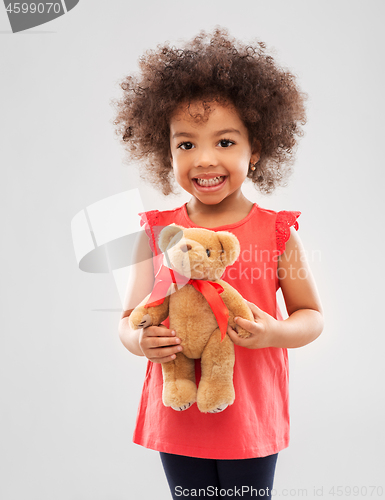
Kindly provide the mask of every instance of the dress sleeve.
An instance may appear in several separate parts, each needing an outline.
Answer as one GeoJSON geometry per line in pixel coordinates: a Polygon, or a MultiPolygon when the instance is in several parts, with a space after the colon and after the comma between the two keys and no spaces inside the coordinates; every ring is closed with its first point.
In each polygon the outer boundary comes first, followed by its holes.
{"type": "Polygon", "coordinates": [[[157,224],[159,219],[159,210],[153,210],[155,211],[143,212],[137,214],[141,217],[140,224],[142,228],[143,226],[148,238],[150,247],[154,255],[158,254],[156,242],[155,237],[154,228],[157,224]]]}
{"type": "Polygon", "coordinates": [[[286,243],[290,236],[290,227],[293,226],[297,231],[299,227],[297,219],[302,213],[298,211],[281,211],[277,213],[276,224],[276,235],[277,249],[280,256],[285,250],[286,243]]]}

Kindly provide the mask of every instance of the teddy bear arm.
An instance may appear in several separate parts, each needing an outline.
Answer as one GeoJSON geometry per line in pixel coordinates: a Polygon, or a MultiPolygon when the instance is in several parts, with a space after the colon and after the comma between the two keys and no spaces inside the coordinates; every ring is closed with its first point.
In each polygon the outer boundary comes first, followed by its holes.
{"type": "Polygon", "coordinates": [[[242,328],[234,323],[234,317],[238,316],[242,318],[250,321],[254,321],[253,315],[250,309],[246,303],[244,299],[239,293],[239,292],[226,282],[220,281],[219,283],[224,287],[224,291],[221,295],[222,299],[227,307],[229,311],[229,324],[232,328],[236,330],[239,336],[243,338],[247,338],[250,336],[250,332],[242,328]]]}
{"type": "Polygon", "coordinates": [[[144,307],[148,300],[150,296],[149,295],[134,309],[130,316],[129,322],[132,329],[136,329],[143,328],[153,325],[157,326],[161,324],[168,316],[169,310],[169,296],[165,296],[164,302],[156,306],[148,307],[149,308],[144,307]]]}

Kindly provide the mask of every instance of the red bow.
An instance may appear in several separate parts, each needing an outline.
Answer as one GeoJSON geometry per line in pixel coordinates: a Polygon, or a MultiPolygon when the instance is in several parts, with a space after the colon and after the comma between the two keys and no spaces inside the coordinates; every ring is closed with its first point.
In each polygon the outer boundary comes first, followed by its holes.
{"type": "Polygon", "coordinates": [[[153,290],[144,308],[156,306],[163,303],[168,290],[173,282],[177,287],[178,283],[183,285],[190,284],[205,297],[211,308],[214,314],[221,332],[221,342],[225,337],[228,323],[229,313],[227,308],[219,294],[223,292],[224,288],[218,283],[206,280],[194,279],[187,280],[186,277],[162,265],[155,278],[155,282],[153,290]],[[159,299],[154,299],[154,297],[162,297],[159,299]]]}

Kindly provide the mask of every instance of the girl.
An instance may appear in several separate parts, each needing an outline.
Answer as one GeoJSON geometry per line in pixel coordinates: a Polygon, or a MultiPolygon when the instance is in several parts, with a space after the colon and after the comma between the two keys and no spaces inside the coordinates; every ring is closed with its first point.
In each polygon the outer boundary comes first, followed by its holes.
{"type": "MultiPolygon", "coordinates": [[[[301,243],[296,233],[299,212],[266,210],[246,198],[242,192],[242,184],[248,178],[263,192],[268,193],[286,180],[293,157],[293,151],[305,120],[304,96],[297,87],[294,76],[278,67],[265,50],[264,44],[245,45],[229,37],[226,31],[218,29],[210,36],[203,32],[180,49],[166,45],[146,53],[140,60],[140,74],[136,77],[128,76],[122,83],[123,97],[115,102],[117,109],[115,124],[131,159],[144,160],[144,176],[167,194],[173,192],[173,180],[192,196],[190,201],[181,207],[161,212],[156,210],[140,214],[145,231],[140,237],[135,250],[137,264],[131,275],[119,331],[122,344],[134,354],[149,358],[134,436],[134,443],[159,451],[173,498],[188,496],[270,496],[278,452],[289,445],[288,349],[304,346],[318,337],[323,327],[321,304],[301,243]],[[236,318],[236,323],[252,333],[248,339],[242,339],[229,327],[227,333],[235,345],[234,383],[236,398],[234,404],[215,414],[200,414],[195,404],[181,413],[163,406],[161,363],[172,362],[182,350],[177,333],[162,325],[131,331],[127,318],[133,308],[150,293],[162,257],[157,244],[157,236],[162,227],[172,223],[187,227],[201,227],[234,232],[241,244],[241,255],[233,266],[228,267],[223,278],[240,292],[251,308],[255,322],[236,318]],[[283,321],[276,300],[276,291],[281,287],[289,317],[283,321]]],[[[196,379],[199,384],[200,364],[196,362],[196,379]]]]}

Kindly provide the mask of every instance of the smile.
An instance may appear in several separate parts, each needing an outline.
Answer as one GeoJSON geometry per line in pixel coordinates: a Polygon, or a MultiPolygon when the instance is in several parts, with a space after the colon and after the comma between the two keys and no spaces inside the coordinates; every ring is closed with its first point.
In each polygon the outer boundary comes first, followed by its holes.
{"type": "Polygon", "coordinates": [[[226,178],[225,176],[219,176],[212,178],[208,179],[202,178],[194,178],[195,183],[202,187],[208,187],[217,186],[223,183],[226,178]]]}

